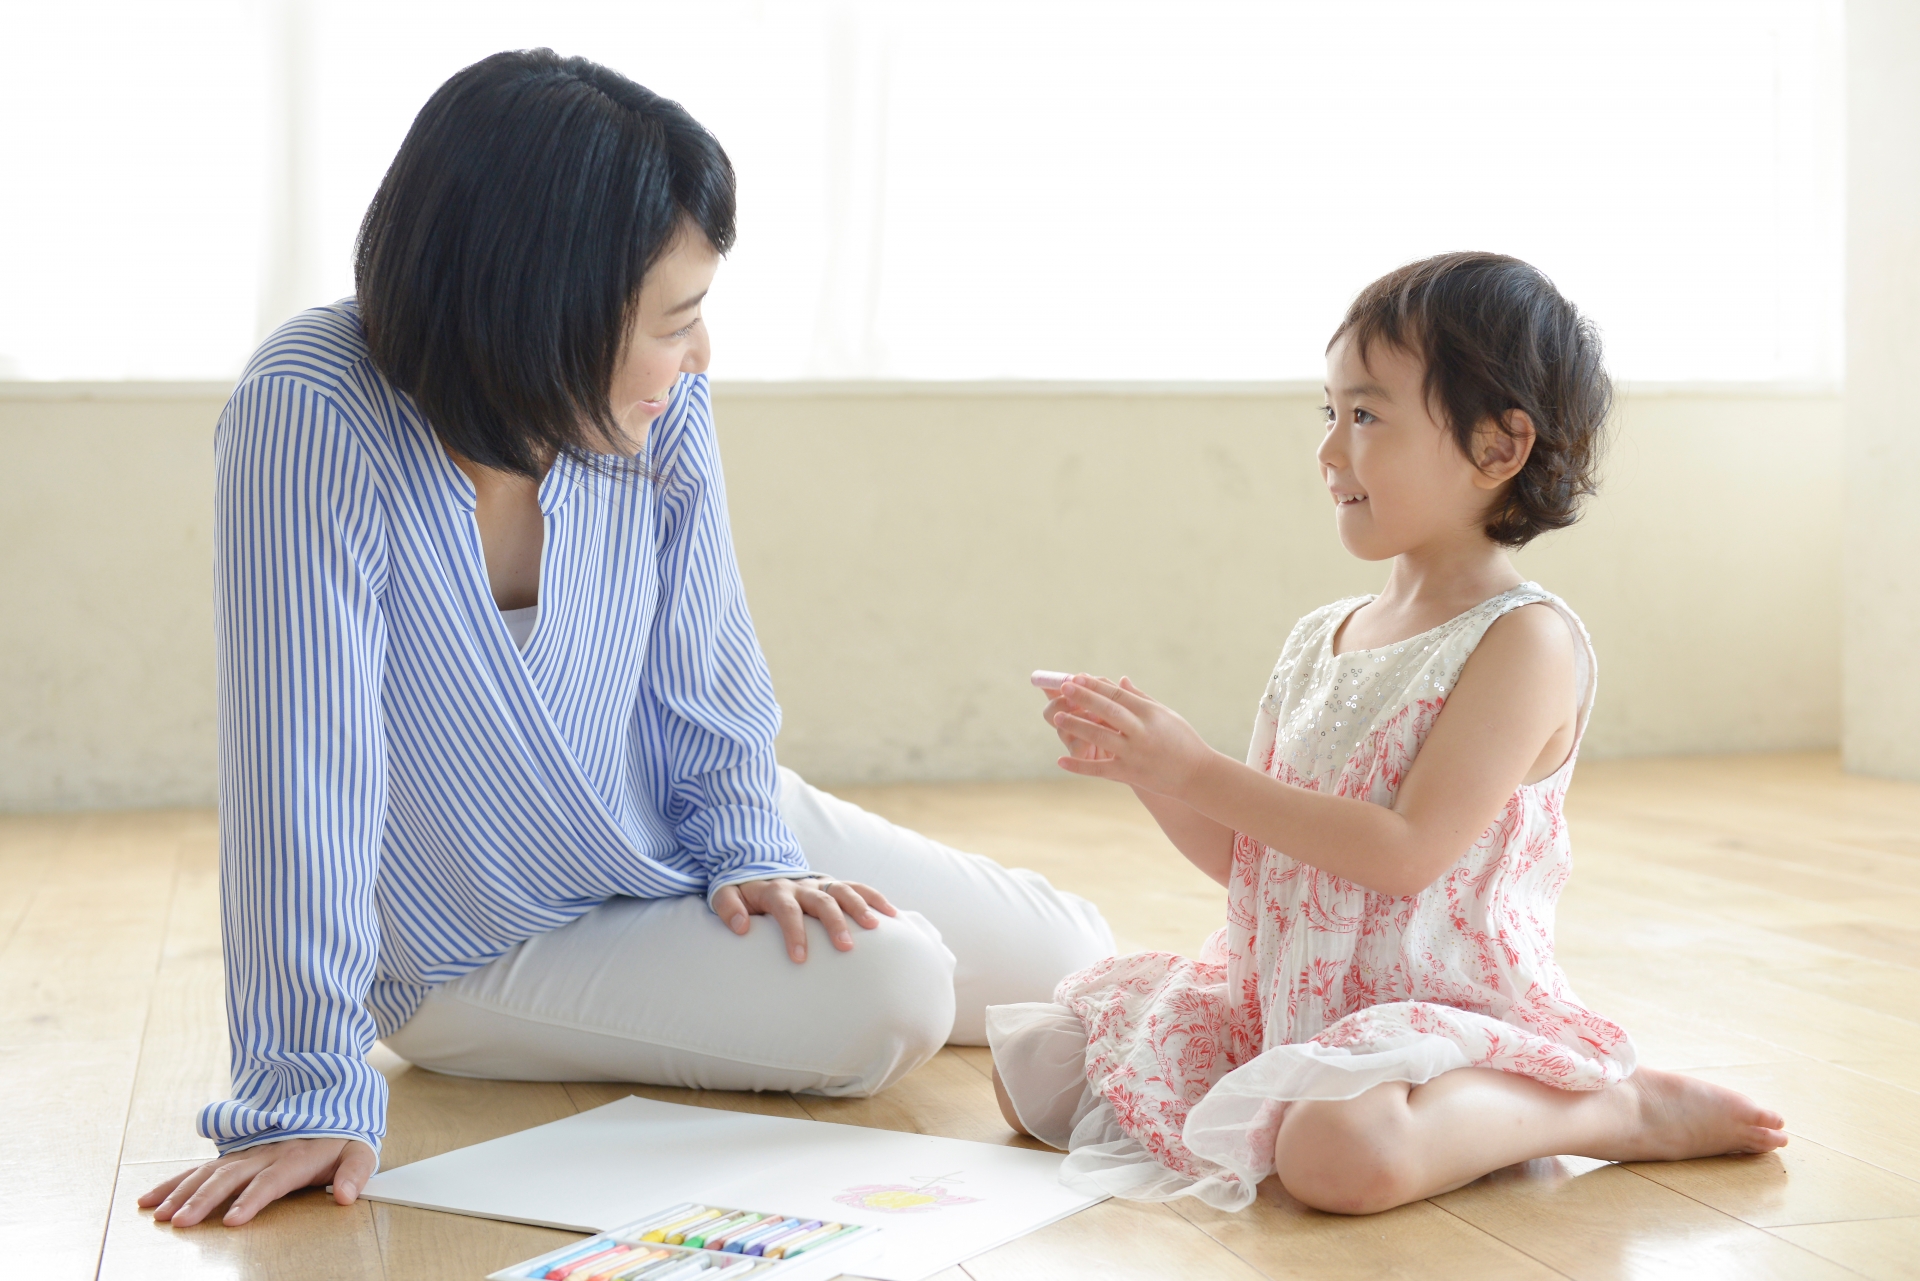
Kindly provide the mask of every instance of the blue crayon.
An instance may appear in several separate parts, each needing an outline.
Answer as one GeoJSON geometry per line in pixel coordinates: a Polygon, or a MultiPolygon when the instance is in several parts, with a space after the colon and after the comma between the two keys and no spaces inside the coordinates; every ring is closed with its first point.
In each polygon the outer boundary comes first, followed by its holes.
{"type": "Polygon", "coordinates": [[[756,1242],[746,1248],[743,1253],[754,1256],[764,1256],[768,1250],[776,1248],[780,1242],[795,1239],[799,1236],[822,1226],[822,1221],[816,1220],[797,1223],[789,1220],[785,1229],[769,1238],[756,1242]]]}
{"type": "Polygon", "coordinates": [[[579,1243],[555,1257],[549,1257],[528,1266],[533,1269],[524,1274],[530,1278],[542,1278],[550,1270],[584,1258],[590,1254],[607,1248],[614,1243],[611,1238],[597,1235],[579,1243]]]}
{"type": "Polygon", "coordinates": [[[725,1242],[724,1251],[734,1253],[742,1253],[747,1245],[755,1241],[763,1241],[780,1233],[791,1220],[783,1216],[772,1216],[750,1231],[731,1237],[725,1242]]]}

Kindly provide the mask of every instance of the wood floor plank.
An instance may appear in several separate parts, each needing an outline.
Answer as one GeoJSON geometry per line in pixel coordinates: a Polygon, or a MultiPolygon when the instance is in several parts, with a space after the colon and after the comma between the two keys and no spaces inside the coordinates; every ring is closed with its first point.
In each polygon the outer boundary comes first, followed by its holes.
{"type": "Polygon", "coordinates": [[[1263,1274],[1164,1204],[1110,1200],[964,1262],[965,1272],[976,1281],[1082,1281],[1091,1277],[1111,1281],[1259,1281],[1263,1274]]]}
{"type": "Polygon", "coordinates": [[[1920,1180],[1920,1095],[1826,1063],[1803,1059],[1803,1062],[1704,1069],[1695,1075],[1741,1091],[1783,1113],[1790,1134],[1803,1135],[1821,1145],[1909,1179],[1920,1180]]]}
{"type": "Polygon", "coordinates": [[[1862,880],[1806,882],[1810,879],[1800,871],[1761,866],[1685,842],[1667,842],[1664,849],[1624,840],[1610,829],[1586,825],[1574,836],[1579,882],[1767,928],[1791,930],[1856,919],[1868,919],[1909,928],[1920,918],[1920,891],[1902,890],[1862,880]]]}
{"type": "Polygon", "coordinates": [[[372,1235],[390,1281],[478,1281],[489,1273],[582,1239],[582,1234],[366,1201],[369,1208],[372,1235]]]}
{"type": "MultiPolygon", "coordinates": [[[[1274,1186],[1244,1215],[1222,1215],[1196,1203],[1108,1203],[943,1273],[939,1281],[1006,1281],[1018,1277],[1573,1277],[1911,1275],[1920,1250],[1920,957],[1920,787],[1843,776],[1831,755],[1584,763],[1570,801],[1577,867],[1560,912],[1560,954],[1584,999],[1630,1028],[1646,1062],[1689,1070],[1763,1098],[1787,1113],[1796,1142],[1770,1158],[1624,1167],[1539,1162],[1389,1215],[1353,1220],[1303,1211],[1274,1186]]],[[[44,1277],[203,1277],[347,1276],[469,1281],[574,1235],[369,1203],[343,1211],[317,1192],[277,1205],[247,1229],[171,1230],[131,1206],[137,1192],[208,1150],[191,1130],[192,1112],[225,1089],[212,812],[0,818],[0,1085],[15,1108],[0,1136],[0,1240],[44,1277]]],[[[1068,781],[847,790],[848,797],[949,843],[1034,869],[1101,904],[1125,946],[1191,950],[1223,917],[1219,889],[1184,862],[1123,790],[1068,781]]],[[[1010,1143],[991,1097],[989,1051],[954,1047],[873,1100],[462,1080],[419,1071],[377,1049],[395,1097],[384,1161],[390,1166],[548,1121],[634,1093],[678,1102],[1010,1143]]]]}
{"type": "Polygon", "coordinates": [[[1770,1227],[1920,1215],[1920,1181],[1897,1174],[1797,1135],[1786,1148],[1760,1156],[1727,1157],[1696,1161],[1636,1163],[1628,1167],[1639,1175],[1755,1226],[1770,1227]]]}
{"type": "Polygon", "coordinates": [[[1786,885],[1816,888],[1854,886],[1861,890],[1920,892],[1920,859],[1820,834],[1775,830],[1730,830],[1726,824],[1697,816],[1627,814],[1586,821],[1578,833],[1583,840],[1622,845],[1644,856],[1663,856],[1690,869],[1707,868],[1725,880],[1773,889],[1786,885]]]}
{"type": "Polygon", "coordinates": [[[6,1099],[6,1124],[0,1128],[0,1235],[9,1271],[50,1281],[76,1281],[94,1275],[113,1197],[128,1096],[131,1091],[140,1047],[136,1037],[101,1042],[69,1041],[51,1053],[46,1046],[0,1047],[0,1098],[6,1099]]]}
{"type": "Polygon", "coordinates": [[[319,1188],[291,1195],[264,1209],[251,1224],[232,1230],[214,1220],[183,1230],[153,1220],[152,1213],[136,1207],[136,1196],[176,1168],[175,1162],[132,1163],[122,1168],[99,1268],[100,1281],[199,1281],[207,1277],[239,1281],[305,1281],[318,1275],[342,1281],[381,1281],[384,1276],[369,1201],[342,1208],[319,1188]]]}
{"type": "MultiPolygon", "coordinates": [[[[1812,979],[1797,970],[1799,961],[1812,968],[1827,960],[1780,936],[1719,925],[1644,901],[1612,898],[1603,890],[1577,897],[1570,887],[1567,908],[1560,916],[1556,951],[1577,989],[1590,981],[1639,995],[1650,1004],[1723,1028],[1770,1041],[1795,1054],[1815,1050],[1835,1058],[1870,1059],[1920,1057],[1920,1022],[1869,1005],[1872,996],[1824,978],[1812,979]],[[1675,973],[1685,973],[1685,983],[1674,983],[1675,973]]],[[[1860,961],[1862,982],[1897,987],[1898,973],[1860,961]]],[[[1896,991],[1887,991],[1891,1003],[1901,1003],[1896,991]]]]}
{"type": "Polygon", "coordinates": [[[1580,998],[1588,1006],[1625,1027],[1632,1036],[1641,1064],[1685,1072],[1701,1067],[1792,1061],[1803,1056],[1780,1044],[1704,1020],[1693,1013],[1675,1012],[1607,983],[1583,981],[1576,985],[1580,998]]]}
{"type": "Polygon", "coordinates": [[[1343,1281],[1348,1278],[1424,1278],[1436,1275],[1436,1260],[1445,1260],[1448,1274],[1490,1281],[1531,1281],[1560,1275],[1488,1233],[1424,1201],[1362,1219],[1320,1213],[1299,1204],[1271,1177],[1261,1185],[1256,1203],[1243,1212],[1226,1213],[1187,1198],[1168,1205],[1240,1259],[1275,1281],[1343,1281]]]}
{"type": "Polygon", "coordinates": [[[133,1090],[121,1162],[197,1162],[214,1156],[216,1147],[198,1134],[195,1123],[200,1108],[229,1096],[230,1086],[218,891],[218,855],[216,833],[210,828],[184,833],[179,848],[175,887],[143,1037],[139,1068],[133,1090]]]}
{"type": "Polygon", "coordinates": [[[999,1111],[990,1081],[949,1048],[880,1095],[863,1099],[796,1096],[796,1100],[812,1119],[883,1129],[923,1133],[995,1144],[1048,1150],[1044,1144],[1011,1131],[999,1111]]]}
{"type": "Polygon", "coordinates": [[[67,816],[42,829],[53,856],[39,867],[39,880],[0,954],[0,1085],[8,1104],[8,1124],[0,1130],[0,1238],[20,1254],[44,1261],[47,1277],[90,1275],[97,1265],[108,1219],[147,1012],[175,878],[179,816],[67,816]]]}
{"type": "Polygon", "coordinates": [[[1859,1010],[1871,1011],[1920,1028],[1920,973],[1857,955],[1838,955],[1817,947],[1805,963],[1777,969],[1767,975],[1775,982],[1833,998],[1835,1002],[1859,1010]]]}
{"type": "Polygon", "coordinates": [[[1850,1269],[1874,1281],[1910,1281],[1920,1274],[1920,1217],[1859,1222],[1826,1223],[1774,1229],[1775,1234],[1794,1245],[1850,1269]]]}
{"type": "Polygon", "coordinates": [[[948,1046],[947,1050],[967,1064],[984,1077],[991,1081],[993,1067],[992,1050],[987,1046],[948,1046]]]}
{"type": "Polygon", "coordinates": [[[1848,1272],[1769,1233],[1702,1204],[1618,1166],[1562,1159],[1499,1171],[1461,1189],[1432,1199],[1434,1204],[1575,1281],[1624,1281],[1646,1277],[1735,1276],[1756,1281],[1817,1281],[1846,1277],[1848,1272]]]}
{"type": "Polygon", "coordinates": [[[0,815],[0,954],[4,952],[20,922],[73,830],[73,820],[41,815],[0,815]]]}
{"type": "Polygon", "coordinates": [[[1781,933],[1821,946],[1850,953],[1863,959],[1898,967],[1912,973],[1920,970],[1920,927],[1867,918],[1854,917],[1850,920],[1782,928],[1781,933]]]}
{"type": "Polygon", "coordinates": [[[1842,1059],[1835,1061],[1835,1066],[1903,1089],[1920,1093],[1920,1062],[1903,1059],[1885,1059],[1863,1060],[1842,1059]]]}
{"type": "Polygon", "coordinates": [[[0,957],[0,1044],[19,1046],[138,1037],[146,1015],[174,885],[178,824],[161,815],[148,830],[122,815],[75,817],[70,839],[53,861],[0,957]]]}

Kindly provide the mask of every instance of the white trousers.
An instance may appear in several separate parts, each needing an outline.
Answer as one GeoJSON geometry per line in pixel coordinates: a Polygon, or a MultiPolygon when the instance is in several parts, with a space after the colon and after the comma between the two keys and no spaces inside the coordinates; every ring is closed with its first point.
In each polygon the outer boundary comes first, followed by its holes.
{"type": "Polygon", "coordinates": [[[433,990],[407,1024],[385,1040],[390,1050],[417,1065],[452,1075],[504,1079],[621,1081],[707,1089],[792,1091],[855,1096],[879,1092],[927,1060],[946,1042],[984,1046],[986,1006],[1049,1000],[1060,977],[1113,953],[1112,933],[1091,902],[1053,888],[1041,875],[949,848],[812,787],[782,768],[781,808],[813,869],[833,878],[863,882],[885,893],[902,911],[870,931],[853,926],[854,951],[838,953],[810,917],[807,962],[789,961],[776,923],[756,916],[746,937],[733,935],[697,895],[663,900],[613,899],[556,931],[527,940],[486,966],[433,990]]]}

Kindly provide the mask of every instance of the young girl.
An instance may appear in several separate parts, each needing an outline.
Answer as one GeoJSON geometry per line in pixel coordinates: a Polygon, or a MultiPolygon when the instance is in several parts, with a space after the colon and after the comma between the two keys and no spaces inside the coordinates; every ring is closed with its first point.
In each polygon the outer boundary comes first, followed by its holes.
{"type": "Polygon", "coordinates": [[[1530,265],[1495,254],[1449,254],[1398,269],[1360,294],[1328,346],[1327,433],[1318,453],[1343,545],[1359,558],[1393,561],[1383,592],[1322,607],[1293,628],[1260,704],[1246,766],[1210,749],[1183,719],[1128,682],[1077,675],[1051,696],[1045,713],[1069,749],[1062,768],[1131,785],[1180,852],[1228,889],[1227,924],[1192,958],[1151,952],[1105,960],[1062,980],[1053,1003],[998,1006],[987,1012],[1001,1106],[1011,1125],[1070,1152],[1062,1177],[1075,1186],[1145,1200],[1195,1195],[1224,1210],[1245,1207],[1272,1172],[1296,1199],[1323,1210],[1366,1214],[1446,1191],[1508,1164],[1561,1153],[1611,1160],[1677,1159],[1774,1149],[1786,1143],[1783,1118],[1724,1088],[1637,1065],[1626,1031],[1580,1004],[1552,952],[1553,906],[1571,868],[1563,803],[1595,691],[1596,664],[1586,632],[1567,604],[1519,576],[1505,552],[1577,519],[1611,397],[1594,328],[1530,265]]]}

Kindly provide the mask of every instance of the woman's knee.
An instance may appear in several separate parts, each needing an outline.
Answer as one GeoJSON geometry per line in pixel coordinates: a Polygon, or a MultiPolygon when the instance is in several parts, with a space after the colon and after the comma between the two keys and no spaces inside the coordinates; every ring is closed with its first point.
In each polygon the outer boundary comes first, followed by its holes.
{"type": "Polygon", "coordinates": [[[934,1056],[945,1043],[954,1018],[953,957],[932,927],[910,912],[885,920],[874,930],[855,930],[854,951],[833,956],[831,963],[841,971],[831,1018],[847,1032],[842,1046],[846,1059],[835,1083],[819,1092],[844,1096],[864,1096],[879,1092],[934,1056]]]}
{"type": "Polygon", "coordinates": [[[1418,1199],[1418,1176],[1410,1148],[1405,1086],[1383,1085],[1349,1101],[1298,1101],[1289,1105],[1275,1143],[1275,1170],[1289,1195],[1314,1209],[1341,1214],[1371,1214],[1418,1199]]]}

